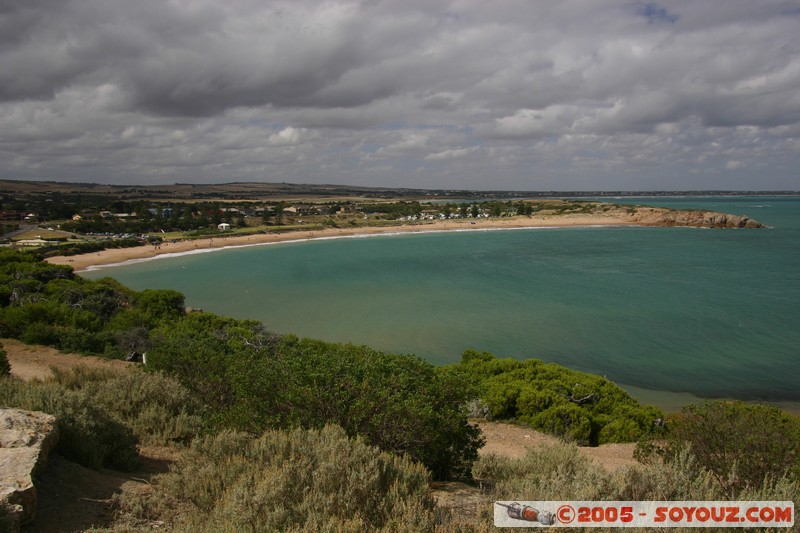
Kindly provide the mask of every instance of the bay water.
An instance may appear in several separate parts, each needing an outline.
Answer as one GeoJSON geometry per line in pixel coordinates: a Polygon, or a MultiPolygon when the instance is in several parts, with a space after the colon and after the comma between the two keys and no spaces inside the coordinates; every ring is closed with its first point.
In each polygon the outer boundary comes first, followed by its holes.
{"type": "Polygon", "coordinates": [[[628,198],[603,201],[713,210],[747,215],[771,226],[768,230],[624,227],[562,228],[456,232],[333,239],[227,249],[92,270],[81,274],[89,278],[111,276],[134,289],[169,288],[184,292],[187,305],[228,316],[260,320],[272,331],[341,342],[353,342],[396,353],[413,353],[436,364],[455,362],[468,347],[520,359],[534,357],[610,378],[644,401],[670,408],[700,396],[783,402],[792,409],[800,395],[800,197],[744,197],[628,198]]]}

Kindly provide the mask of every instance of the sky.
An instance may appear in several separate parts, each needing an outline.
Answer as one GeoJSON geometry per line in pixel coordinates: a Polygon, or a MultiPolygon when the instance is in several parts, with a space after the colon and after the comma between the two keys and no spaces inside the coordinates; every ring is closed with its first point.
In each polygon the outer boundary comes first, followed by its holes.
{"type": "Polygon", "coordinates": [[[0,179],[43,180],[127,184],[212,183],[256,181],[450,189],[517,190],[800,190],[800,0],[673,0],[656,3],[624,0],[291,0],[0,0],[0,179]]]}

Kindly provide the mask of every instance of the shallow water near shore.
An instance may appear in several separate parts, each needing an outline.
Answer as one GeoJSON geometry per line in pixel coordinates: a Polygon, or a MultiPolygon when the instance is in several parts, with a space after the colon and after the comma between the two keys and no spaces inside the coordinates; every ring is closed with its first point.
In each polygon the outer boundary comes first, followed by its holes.
{"type": "Polygon", "coordinates": [[[335,341],[367,344],[382,350],[416,354],[436,364],[458,361],[462,350],[472,348],[517,358],[534,357],[605,376],[617,382],[635,387],[634,394],[662,398],[652,403],[669,403],[663,393],[689,393],[702,398],[720,397],[791,402],[800,402],[800,197],[711,197],[707,198],[643,198],[605,201],[715,210],[750,216],[773,227],[765,230],[708,230],[688,228],[569,228],[425,234],[280,244],[183,256],[83,273],[88,278],[111,276],[136,289],[173,288],[186,294],[187,305],[229,316],[262,320],[270,330],[335,341]]]}

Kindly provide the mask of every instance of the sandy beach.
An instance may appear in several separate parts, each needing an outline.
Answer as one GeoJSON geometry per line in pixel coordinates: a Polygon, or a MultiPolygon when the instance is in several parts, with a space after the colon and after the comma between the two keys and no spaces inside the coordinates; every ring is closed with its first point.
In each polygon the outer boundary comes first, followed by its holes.
{"type": "Polygon", "coordinates": [[[332,228],[322,230],[308,231],[296,231],[280,233],[267,233],[245,236],[232,235],[180,241],[173,243],[166,242],[158,246],[148,245],[130,248],[111,249],[73,256],[57,256],[47,259],[49,263],[70,265],[77,271],[87,270],[92,267],[122,263],[127,261],[153,258],[157,256],[231,247],[315,239],[368,235],[444,231],[475,231],[495,229],[633,225],[632,220],[610,214],[568,215],[554,216],[541,215],[529,217],[523,216],[508,218],[472,219],[453,219],[384,227],[332,228]]]}

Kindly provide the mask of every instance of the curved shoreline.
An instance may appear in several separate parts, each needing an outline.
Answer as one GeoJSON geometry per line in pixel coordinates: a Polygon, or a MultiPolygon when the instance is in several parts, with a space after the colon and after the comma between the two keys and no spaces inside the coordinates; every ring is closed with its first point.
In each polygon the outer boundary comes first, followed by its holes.
{"type": "Polygon", "coordinates": [[[516,217],[504,219],[457,219],[434,221],[429,223],[379,227],[341,228],[328,228],[321,230],[305,230],[282,233],[268,233],[245,236],[232,235],[164,243],[159,246],[146,245],[130,248],[117,248],[70,256],[56,256],[45,259],[51,263],[71,266],[78,272],[190,254],[205,253],[217,250],[283,243],[303,242],[313,240],[399,235],[409,233],[426,233],[523,229],[540,229],[574,227],[612,227],[637,225],[633,221],[614,216],[596,214],[592,215],[575,215],[516,217]]]}

